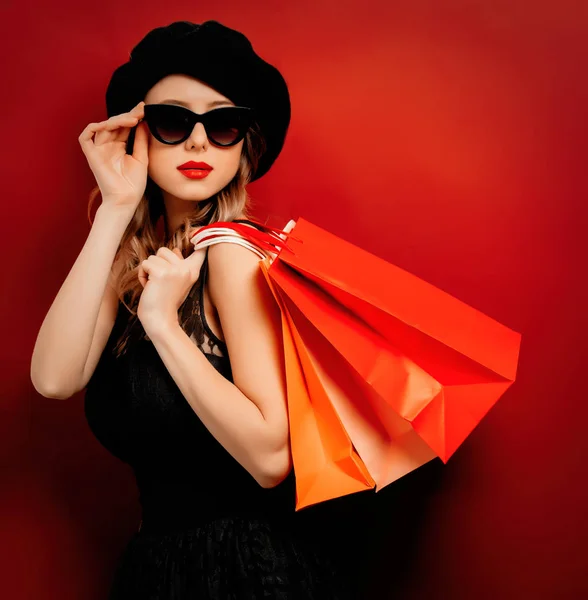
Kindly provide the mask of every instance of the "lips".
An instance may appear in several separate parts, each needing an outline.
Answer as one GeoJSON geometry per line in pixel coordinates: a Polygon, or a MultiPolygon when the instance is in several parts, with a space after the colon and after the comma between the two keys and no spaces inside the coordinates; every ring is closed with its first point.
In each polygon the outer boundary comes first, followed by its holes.
{"type": "Polygon", "coordinates": [[[211,166],[204,162],[189,161],[185,163],[177,167],[177,168],[181,170],[192,169],[206,170],[208,171],[213,170],[211,166]]]}

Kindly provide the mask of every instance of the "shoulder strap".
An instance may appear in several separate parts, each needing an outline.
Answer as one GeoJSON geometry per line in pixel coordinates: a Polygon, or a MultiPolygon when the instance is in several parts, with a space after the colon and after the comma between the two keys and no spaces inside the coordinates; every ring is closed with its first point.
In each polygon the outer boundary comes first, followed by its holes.
{"type": "Polygon", "coordinates": [[[199,296],[200,322],[208,339],[208,343],[212,352],[212,350],[214,345],[218,346],[223,354],[226,347],[225,343],[217,337],[211,329],[206,319],[204,308],[204,289],[208,276],[208,251],[210,247],[209,245],[206,249],[205,259],[202,266],[198,284],[199,296]]]}

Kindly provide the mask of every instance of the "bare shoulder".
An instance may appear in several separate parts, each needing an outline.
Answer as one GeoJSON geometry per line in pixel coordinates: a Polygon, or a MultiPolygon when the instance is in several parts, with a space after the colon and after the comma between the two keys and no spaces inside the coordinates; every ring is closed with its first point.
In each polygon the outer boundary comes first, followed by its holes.
{"type": "MultiPolygon", "coordinates": [[[[262,274],[259,268],[260,257],[250,250],[238,244],[227,242],[210,245],[208,249],[208,262],[209,298],[214,309],[218,314],[218,303],[222,302],[222,298],[228,294],[234,296],[234,291],[248,282],[250,286],[262,274]]],[[[248,223],[241,223],[254,229],[258,229],[255,225],[248,223]]],[[[238,217],[243,220],[246,217],[238,217]]]]}
{"type": "Polygon", "coordinates": [[[262,275],[259,266],[259,257],[252,251],[238,244],[228,243],[219,243],[209,247],[208,255],[209,275],[209,287],[211,300],[218,311],[218,306],[223,300],[226,294],[233,295],[237,292],[243,292],[243,286],[251,286],[258,273],[262,275]]]}
{"type": "Polygon", "coordinates": [[[247,247],[229,242],[215,244],[209,247],[208,259],[209,265],[208,281],[210,298],[221,325],[229,350],[241,345],[246,338],[252,336],[273,336],[273,330],[279,328],[280,320],[279,308],[267,283],[260,265],[261,260],[259,256],[247,247]]]}

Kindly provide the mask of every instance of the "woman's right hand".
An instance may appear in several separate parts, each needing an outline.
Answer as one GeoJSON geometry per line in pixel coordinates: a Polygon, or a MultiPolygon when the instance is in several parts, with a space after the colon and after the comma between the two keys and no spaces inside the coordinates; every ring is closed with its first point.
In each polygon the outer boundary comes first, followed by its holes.
{"type": "Polygon", "coordinates": [[[147,182],[148,152],[148,133],[147,124],[141,120],[144,116],[144,102],[140,102],[129,112],[113,116],[102,122],[88,124],[78,139],[101,192],[103,204],[111,204],[135,209],[144,194],[147,182]],[[137,125],[132,156],[126,153],[126,145],[131,129],[137,125]]]}

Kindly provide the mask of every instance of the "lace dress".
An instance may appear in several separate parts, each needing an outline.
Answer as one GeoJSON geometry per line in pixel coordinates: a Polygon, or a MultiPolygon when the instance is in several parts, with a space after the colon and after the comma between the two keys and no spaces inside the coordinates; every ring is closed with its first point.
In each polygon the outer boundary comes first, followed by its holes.
{"type": "MultiPolygon", "coordinates": [[[[258,600],[264,598],[280,600],[299,598],[321,600],[350,598],[349,588],[327,554],[298,530],[294,508],[294,472],[276,487],[264,490],[210,433],[184,398],[151,342],[144,338],[130,345],[127,353],[116,359],[111,350],[125,327],[129,312],[120,302],[117,318],[110,337],[85,393],[85,414],[91,431],[105,448],[132,468],[137,482],[142,513],[141,527],[131,538],[118,559],[111,586],[109,600],[258,600]]],[[[207,255],[199,278],[183,306],[192,316],[184,330],[221,374],[232,381],[231,368],[226,345],[211,332],[201,309],[208,267],[207,255]]]]}

